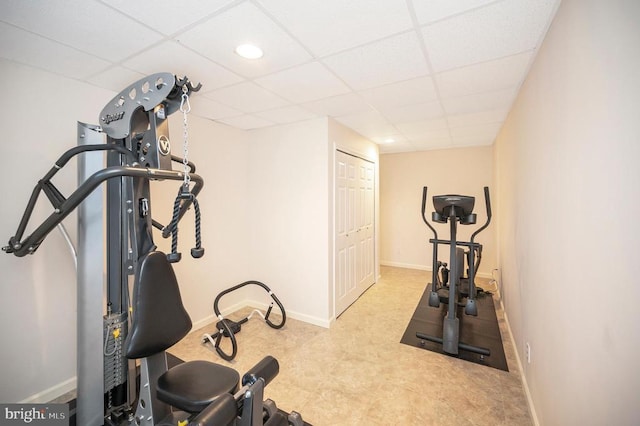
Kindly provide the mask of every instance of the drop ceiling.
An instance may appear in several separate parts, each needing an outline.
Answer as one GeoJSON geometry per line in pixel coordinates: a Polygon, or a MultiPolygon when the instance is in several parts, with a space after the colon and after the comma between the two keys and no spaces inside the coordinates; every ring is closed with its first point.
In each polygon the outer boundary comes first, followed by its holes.
{"type": "Polygon", "coordinates": [[[118,92],[131,83],[154,72],[171,72],[203,84],[203,89],[192,97],[192,113],[214,121],[249,130],[328,116],[379,144],[381,153],[404,152],[492,144],[512,104],[558,7],[559,0],[135,0],[4,0],[0,20],[0,57],[118,92]],[[264,57],[257,60],[243,59],[234,52],[236,46],[250,42],[263,48],[264,57]]]}

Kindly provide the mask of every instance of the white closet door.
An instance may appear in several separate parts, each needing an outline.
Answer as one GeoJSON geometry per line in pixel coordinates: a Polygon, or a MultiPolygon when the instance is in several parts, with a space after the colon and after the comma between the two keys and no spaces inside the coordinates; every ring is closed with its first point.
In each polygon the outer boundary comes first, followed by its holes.
{"type": "Polygon", "coordinates": [[[374,283],[374,200],[375,167],[373,163],[337,150],[336,155],[336,214],[335,269],[336,273],[335,282],[335,296],[336,316],[345,311],[368,287],[374,283]]]}

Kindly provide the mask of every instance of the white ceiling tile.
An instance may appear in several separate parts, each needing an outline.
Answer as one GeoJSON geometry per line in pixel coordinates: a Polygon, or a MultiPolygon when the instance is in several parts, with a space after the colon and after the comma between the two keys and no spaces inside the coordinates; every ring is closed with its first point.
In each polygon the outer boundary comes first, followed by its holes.
{"type": "Polygon", "coordinates": [[[554,13],[557,0],[509,0],[495,3],[424,27],[422,31],[433,68],[437,72],[511,55],[534,49],[541,40],[554,13]]]}
{"type": "Polygon", "coordinates": [[[250,113],[259,111],[272,109],[285,106],[290,103],[270,92],[251,82],[245,82],[239,84],[205,93],[204,96],[221,103],[232,107],[241,111],[250,113]]]}
{"type": "Polygon", "coordinates": [[[416,16],[420,24],[426,24],[476,8],[495,1],[496,0],[458,0],[454,1],[448,0],[413,0],[413,4],[416,16]]]}
{"type": "Polygon", "coordinates": [[[430,150],[451,148],[453,146],[450,137],[446,137],[444,138],[433,138],[414,140],[411,141],[413,146],[414,146],[415,150],[421,151],[430,150]]]}
{"type": "Polygon", "coordinates": [[[381,153],[491,144],[507,114],[560,0],[135,0],[4,0],[0,17],[0,57],[118,92],[148,74],[163,71],[186,76],[205,87],[190,99],[194,115],[226,123],[243,130],[303,120],[317,116],[330,116],[377,143],[392,137],[398,142],[381,145],[381,153]],[[255,42],[265,49],[264,59],[252,61],[240,58],[233,50],[242,42],[255,42]],[[413,28],[416,21],[423,27],[413,28]]]}
{"type": "Polygon", "coordinates": [[[410,152],[415,151],[415,147],[412,143],[407,141],[408,142],[401,142],[386,144],[378,144],[380,154],[388,154],[395,153],[410,152]]]}
{"type": "Polygon", "coordinates": [[[200,95],[199,93],[195,93],[190,96],[189,102],[191,106],[191,113],[198,116],[214,120],[243,115],[242,112],[235,109],[219,103],[200,95]]]}
{"type": "Polygon", "coordinates": [[[433,120],[427,120],[397,124],[396,126],[401,133],[409,139],[438,138],[449,137],[449,129],[447,121],[445,118],[440,118],[433,120]]]}
{"type": "Polygon", "coordinates": [[[392,35],[412,28],[412,22],[405,0],[313,0],[309,1],[291,0],[259,0],[259,3],[316,55],[321,57],[392,35]]]}
{"type": "Polygon", "coordinates": [[[364,136],[371,139],[390,134],[397,134],[398,130],[393,126],[381,115],[377,112],[373,112],[336,117],[335,119],[342,124],[354,130],[364,136]]]}
{"type": "Polygon", "coordinates": [[[346,94],[322,99],[303,104],[302,106],[307,109],[314,112],[319,115],[335,117],[340,116],[374,111],[361,97],[353,93],[348,93],[346,94]]]}
{"type": "Polygon", "coordinates": [[[201,56],[173,41],[166,41],[137,55],[123,63],[123,66],[147,75],[159,72],[169,72],[182,77],[186,75],[195,84],[202,83],[204,91],[208,91],[240,82],[243,78],[229,71],[208,59],[201,56]]]}
{"type": "Polygon", "coordinates": [[[246,2],[223,12],[175,37],[179,42],[197,51],[205,56],[245,77],[255,77],[271,73],[312,60],[311,56],[294,40],[282,29],[250,2],[246,2]],[[234,52],[236,46],[247,43],[255,44],[264,51],[264,56],[259,59],[244,59],[234,52]]]}
{"type": "Polygon", "coordinates": [[[325,58],[323,62],[354,89],[359,90],[380,86],[430,74],[415,31],[405,33],[325,58]]]}
{"type": "Polygon", "coordinates": [[[481,140],[492,139],[496,136],[502,124],[503,123],[489,123],[487,124],[483,124],[461,127],[451,128],[451,136],[454,143],[463,140],[477,139],[481,140]]]}
{"type": "Polygon", "coordinates": [[[446,98],[442,100],[445,111],[449,114],[465,114],[491,110],[510,109],[512,103],[517,93],[516,88],[511,88],[467,96],[450,98],[446,98]]]}
{"type": "Polygon", "coordinates": [[[388,108],[421,103],[438,99],[432,77],[426,76],[387,85],[364,90],[359,92],[362,97],[373,106],[377,108],[388,108]]]}
{"type": "Polygon", "coordinates": [[[430,120],[443,116],[443,111],[439,101],[433,101],[419,104],[406,105],[401,107],[389,108],[379,108],[380,112],[392,123],[396,124],[406,122],[410,122],[422,120],[430,120]]]}
{"type": "Polygon", "coordinates": [[[467,114],[453,115],[448,116],[447,119],[451,127],[460,127],[483,124],[500,123],[504,121],[508,113],[508,109],[503,109],[501,110],[490,110],[467,114]]]}
{"type": "Polygon", "coordinates": [[[100,87],[112,90],[118,93],[128,87],[133,83],[147,76],[147,74],[145,74],[130,70],[120,66],[114,66],[89,78],[86,80],[90,83],[100,87]]]}
{"type": "Polygon", "coordinates": [[[533,50],[523,53],[502,58],[436,74],[435,78],[441,97],[447,97],[462,96],[517,86],[524,80],[530,62],[533,56],[533,50]]]}
{"type": "Polygon", "coordinates": [[[86,78],[107,68],[110,64],[103,60],[29,32],[4,23],[0,22],[0,57],[73,78],[86,78]]]}
{"type": "Polygon", "coordinates": [[[254,115],[279,124],[283,124],[306,120],[317,117],[317,115],[308,111],[305,109],[298,106],[291,106],[287,107],[281,108],[255,113],[254,115]]]}
{"type": "Polygon", "coordinates": [[[156,30],[166,35],[170,35],[233,2],[235,0],[173,0],[169,1],[147,0],[100,0],[104,3],[113,7],[156,30]]]}
{"type": "Polygon", "coordinates": [[[470,137],[453,139],[451,144],[455,147],[482,146],[492,145],[495,139],[495,135],[475,135],[470,137]]]}
{"type": "Polygon", "coordinates": [[[371,137],[372,141],[378,144],[390,144],[405,143],[409,141],[405,138],[402,134],[398,133],[390,133],[388,134],[382,134],[379,136],[371,137]]]}
{"type": "Polygon", "coordinates": [[[242,116],[229,117],[216,120],[216,121],[227,124],[240,129],[247,130],[255,129],[264,127],[273,126],[275,123],[265,119],[251,115],[240,115],[242,116]]]}
{"type": "Polygon", "coordinates": [[[39,0],[24,1],[20,0],[3,0],[2,20],[35,33],[102,58],[114,61],[119,61],[160,40],[162,36],[103,4],[92,0],[69,0],[61,1],[39,0]]]}
{"type": "Polygon", "coordinates": [[[313,62],[302,65],[280,72],[256,79],[255,82],[277,94],[295,103],[301,103],[347,93],[351,90],[323,66],[318,62],[313,62]]]}

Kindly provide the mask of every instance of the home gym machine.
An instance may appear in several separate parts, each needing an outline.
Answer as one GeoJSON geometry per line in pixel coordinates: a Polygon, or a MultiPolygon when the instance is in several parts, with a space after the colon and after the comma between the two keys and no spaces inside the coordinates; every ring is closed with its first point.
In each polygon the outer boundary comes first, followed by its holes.
{"type": "Polygon", "coordinates": [[[100,113],[100,126],[78,123],[78,146],[65,152],[34,188],[17,230],[3,250],[19,257],[35,253],[48,234],[74,210],[78,209],[77,272],[77,398],[75,422],[78,426],[231,425],[253,426],[270,424],[298,426],[304,424],[299,414],[284,415],[272,402],[262,402],[264,387],[279,371],[276,359],[266,357],[245,375],[239,388],[239,374],[231,368],[204,361],[178,362],[169,369],[165,350],[183,338],[193,326],[183,305],[172,263],[182,260],[177,248],[178,224],[190,207],[194,208],[196,243],[190,254],[197,259],[204,255],[200,237],[200,209],[196,198],[205,183],[188,158],[187,115],[190,111],[189,96],[202,87],[170,73],[156,73],[133,83],[110,101],[100,113]],[[180,181],[171,221],[166,227],[152,219],[150,182],[163,180],[180,181]],[[66,198],[51,181],[55,174],[77,155],[79,186],[66,198]],[[168,115],[178,111],[183,115],[183,158],[172,155],[168,127],[168,115]],[[25,238],[25,232],[41,192],[45,194],[53,207],[53,212],[25,238]],[[167,255],[157,250],[153,240],[153,227],[161,231],[163,237],[172,236],[171,253],[167,255]],[[182,163],[182,170],[173,170],[172,162],[182,163]],[[90,153],[106,151],[106,168],[104,156],[90,153]],[[106,182],[106,195],[102,193],[102,182],[106,182]]]}
{"type": "Polygon", "coordinates": [[[429,240],[433,247],[432,280],[428,302],[430,307],[439,308],[441,303],[448,304],[446,315],[443,319],[443,333],[442,338],[417,332],[416,337],[441,344],[445,353],[457,355],[460,349],[477,353],[483,356],[490,356],[490,350],[485,348],[470,345],[459,341],[460,324],[458,316],[458,308],[463,307],[466,315],[477,316],[478,311],[476,301],[478,290],[475,283],[475,277],[482,254],[482,245],[474,241],[478,234],[489,226],[491,219],[491,210],[489,188],[484,186],[484,194],[487,218],[486,223],[472,234],[469,242],[457,241],[457,224],[466,225],[476,224],[476,215],[473,211],[476,197],[457,195],[439,195],[433,197],[434,212],[432,212],[432,221],[439,223],[450,223],[450,240],[439,240],[436,229],[428,222],[426,215],[426,208],[428,187],[424,187],[422,197],[422,218],[435,237],[429,240]],[[449,271],[446,264],[438,260],[438,248],[440,244],[449,246],[449,271]],[[465,257],[468,267],[468,278],[463,280],[465,257]],[[468,287],[463,289],[466,280],[468,287]],[[468,248],[466,254],[462,247],[468,248]]]}
{"type": "Polygon", "coordinates": [[[285,324],[286,320],[286,313],[284,307],[280,301],[267,285],[258,281],[246,281],[223,291],[216,296],[213,306],[214,312],[219,321],[216,325],[217,330],[213,335],[205,333],[202,338],[202,343],[211,343],[220,357],[227,361],[232,361],[235,357],[237,353],[237,343],[235,335],[241,331],[241,326],[252,318],[254,314],[259,315],[271,328],[278,329],[282,328],[285,324]],[[264,289],[271,297],[272,301],[264,314],[255,308],[248,316],[238,321],[234,321],[223,316],[219,307],[219,302],[223,296],[248,285],[255,285],[264,289]],[[279,307],[281,319],[279,323],[272,322],[269,318],[273,310],[274,302],[279,307]],[[221,341],[224,336],[230,339],[232,349],[231,354],[227,354],[220,346],[221,341]]]}

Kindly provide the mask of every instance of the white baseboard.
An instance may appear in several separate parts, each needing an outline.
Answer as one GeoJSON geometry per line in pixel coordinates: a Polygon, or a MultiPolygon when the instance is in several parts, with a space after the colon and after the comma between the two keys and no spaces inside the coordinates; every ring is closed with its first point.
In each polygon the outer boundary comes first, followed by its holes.
{"type": "MultiPolygon", "coordinates": [[[[326,320],[294,311],[286,310],[286,314],[288,318],[302,321],[307,323],[325,328],[329,328],[333,320],[331,319],[326,320]]],[[[267,303],[247,299],[226,308],[221,312],[223,317],[243,308],[248,307],[261,310],[264,312],[269,308],[267,303]]],[[[219,319],[213,315],[210,315],[193,323],[192,332],[210,324],[216,323],[219,319]]],[[[279,312],[276,306],[275,314],[279,312]]]]}
{"type": "Polygon", "coordinates": [[[27,398],[18,402],[23,404],[38,403],[46,403],[55,399],[63,395],[76,389],[77,387],[77,379],[75,376],[67,380],[57,384],[50,388],[49,388],[30,396],[27,398]]]}
{"type": "MultiPolygon", "coordinates": [[[[294,311],[286,310],[287,317],[325,328],[329,328],[332,322],[332,319],[323,319],[294,311]]],[[[265,311],[268,307],[267,303],[250,300],[244,301],[244,306],[248,306],[265,311]]],[[[278,313],[278,309],[276,308],[276,313],[278,313]]]]}
{"type": "MultiPolygon", "coordinates": [[[[201,328],[218,322],[218,318],[213,314],[211,314],[199,320],[194,323],[190,332],[191,333],[200,329],[201,328]]],[[[244,301],[235,304],[231,306],[227,307],[221,311],[222,315],[225,316],[238,310],[248,305],[248,302],[244,301]]]]}
{"type": "Polygon", "coordinates": [[[522,364],[515,340],[513,336],[507,314],[502,301],[502,298],[500,298],[500,305],[502,309],[510,339],[515,351],[516,358],[523,385],[524,390],[527,398],[528,408],[532,419],[535,426],[540,426],[540,425],[535,408],[530,391],[526,377],[524,373],[523,364],[522,364]]]}
{"type": "Polygon", "coordinates": [[[431,270],[431,268],[424,265],[415,264],[403,263],[404,262],[387,261],[381,260],[379,265],[397,267],[410,269],[423,270],[431,270]]]}
{"type": "MultiPolygon", "coordinates": [[[[380,264],[384,266],[388,266],[404,268],[411,269],[419,270],[432,271],[431,266],[398,262],[390,261],[382,261],[381,259],[380,264]]],[[[477,277],[491,279],[492,277],[491,273],[480,272],[476,274],[477,277]]]]}

